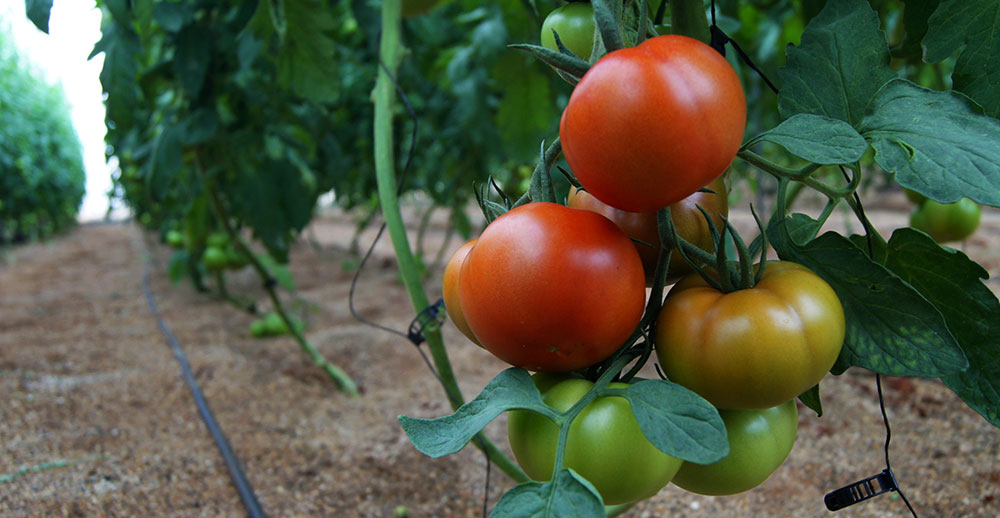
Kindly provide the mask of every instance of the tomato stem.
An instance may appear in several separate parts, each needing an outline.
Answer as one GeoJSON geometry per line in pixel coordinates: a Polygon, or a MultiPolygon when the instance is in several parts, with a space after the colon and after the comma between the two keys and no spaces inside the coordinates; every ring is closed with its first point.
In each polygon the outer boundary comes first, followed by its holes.
{"type": "MultiPolygon", "coordinates": [[[[403,281],[415,310],[418,314],[430,305],[423,287],[418,266],[411,250],[399,206],[395,168],[392,118],[396,92],[391,77],[398,68],[404,53],[401,39],[401,0],[385,0],[382,5],[382,19],[380,49],[381,64],[373,94],[374,106],[374,144],[377,190],[387,228],[389,232],[403,281]]],[[[438,327],[426,329],[424,334],[436,369],[453,410],[457,410],[464,402],[438,327]]],[[[485,452],[498,467],[516,481],[522,482],[530,479],[516,463],[500,451],[488,438],[481,434],[471,442],[485,452]]]]}

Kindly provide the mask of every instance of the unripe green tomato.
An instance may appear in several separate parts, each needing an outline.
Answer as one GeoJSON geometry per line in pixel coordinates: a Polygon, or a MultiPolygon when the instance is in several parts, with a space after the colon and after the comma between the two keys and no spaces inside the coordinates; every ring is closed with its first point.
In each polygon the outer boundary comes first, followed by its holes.
{"type": "Polygon", "coordinates": [[[273,312],[267,314],[264,319],[266,334],[271,335],[280,335],[288,333],[289,331],[288,327],[285,322],[279,314],[273,312]]]}
{"type": "Polygon", "coordinates": [[[184,238],[183,234],[179,231],[175,230],[171,230],[167,232],[165,239],[168,245],[173,248],[179,249],[184,247],[184,238]]]}
{"type": "Polygon", "coordinates": [[[228,268],[236,270],[245,267],[248,263],[247,257],[240,251],[231,245],[226,247],[225,251],[227,256],[227,264],[228,268]]]}
{"type": "Polygon", "coordinates": [[[205,249],[202,260],[206,268],[211,271],[218,271],[224,269],[228,263],[228,258],[223,249],[214,246],[210,246],[205,249]]]}
{"type": "Polygon", "coordinates": [[[672,482],[676,485],[690,492],[706,495],[728,495],[747,491],[761,484],[785,461],[795,442],[798,425],[798,414],[795,401],[791,400],[783,404],[762,410],[719,410],[720,415],[725,423],[731,452],[720,461],[707,465],[684,462],[672,482]]]}
{"type": "MultiPolygon", "coordinates": [[[[607,506],[637,501],[653,496],[673,478],[682,461],[660,451],[648,441],[639,427],[628,401],[622,397],[608,396],[597,398],[581,411],[571,424],[565,449],[564,466],[571,468],[595,486],[607,506]]],[[[555,424],[542,415],[527,411],[511,411],[508,422],[508,437],[512,451],[521,467],[533,480],[551,480],[559,432],[555,424]]],[[[557,411],[567,411],[594,385],[584,379],[568,379],[551,387],[543,396],[545,403],[557,411]]],[[[628,388],[626,383],[611,383],[608,388],[628,388]]]]}
{"type": "Polygon", "coordinates": [[[262,319],[254,320],[250,325],[250,332],[252,337],[259,338],[268,335],[267,323],[262,319]]]}
{"type": "Polygon", "coordinates": [[[229,241],[228,235],[223,232],[214,232],[209,234],[206,238],[206,246],[211,247],[221,248],[225,248],[229,241]]]}
{"type": "Polygon", "coordinates": [[[960,241],[972,235],[978,227],[981,219],[981,210],[978,204],[966,197],[957,202],[949,204],[944,204],[928,199],[910,214],[910,226],[926,233],[939,243],[955,241],[960,241]]]}
{"type": "Polygon", "coordinates": [[[557,33],[564,46],[576,55],[585,60],[589,60],[594,43],[595,26],[593,5],[588,2],[574,2],[553,10],[546,18],[543,23],[540,36],[541,44],[545,47],[558,51],[553,31],[557,33]]]}

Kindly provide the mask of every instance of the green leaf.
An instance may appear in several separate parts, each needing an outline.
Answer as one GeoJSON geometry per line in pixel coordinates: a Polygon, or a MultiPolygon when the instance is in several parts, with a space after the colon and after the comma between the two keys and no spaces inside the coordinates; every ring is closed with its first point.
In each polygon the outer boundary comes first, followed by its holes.
{"type": "Polygon", "coordinates": [[[890,57],[886,38],[880,29],[880,20],[866,0],[839,0],[828,2],[824,8],[808,25],[802,35],[799,47],[790,46],[787,51],[787,65],[777,71],[780,80],[779,107],[781,115],[786,118],[799,113],[808,113],[841,120],[854,126],[861,121],[870,100],[882,85],[897,76],[889,67],[890,57]]]}
{"type": "Polygon", "coordinates": [[[794,155],[814,163],[828,165],[855,163],[860,159],[868,147],[867,141],[849,124],[841,120],[828,118],[824,116],[805,113],[799,113],[789,118],[774,128],[758,136],[744,144],[742,148],[747,148],[760,141],[767,141],[780,145],[794,155]]]}
{"type": "Polygon", "coordinates": [[[188,275],[188,264],[190,257],[190,255],[187,250],[175,250],[169,259],[168,270],[168,277],[173,284],[176,284],[188,275]]]}
{"type": "Polygon", "coordinates": [[[212,57],[212,42],[211,31],[207,29],[201,24],[185,26],[176,36],[176,53],[173,60],[173,66],[174,72],[181,82],[190,97],[194,98],[198,96],[204,83],[212,57]]]}
{"type": "Polygon", "coordinates": [[[820,399],[819,384],[818,384],[805,392],[799,395],[798,398],[806,407],[812,409],[817,415],[817,417],[821,417],[823,414],[822,404],[820,399]]]}
{"type": "Polygon", "coordinates": [[[928,0],[914,1],[905,2],[902,21],[905,28],[905,37],[898,47],[893,49],[893,56],[901,58],[913,58],[922,55],[921,43],[928,30],[928,20],[937,8],[941,0],[928,0]]]}
{"type": "Polygon", "coordinates": [[[38,29],[45,33],[49,33],[49,26],[50,12],[53,4],[53,0],[26,0],[25,4],[26,8],[26,15],[38,29]]]}
{"type": "Polygon", "coordinates": [[[899,184],[940,202],[949,203],[967,197],[984,204],[1000,206],[1000,121],[983,115],[980,109],[960,93],[930,91],[902,78],[886,83],[873,100],[869,112],[858,128],[876,150],[875,160],[885,170],[895,174],[899,184]]]}
{"type": "Polygon", "coordinates": [[[510,48],[526,51],[532,54],[545,63],[574,77],[577,81],[589,70],[590,64],[579,57],[570,56],[554,50],[541,46],[529,44],[511,44],[510,48]]]}
{"type": "MultiPolygon", "coordinates": [[[[958,58],[952,74],[953,88],[966,94],[982,106],[987,114],[993,117],[1000,117],[1000,4],[995,0],[944,0],[928,21],[927,33],[923,40],[926,62],[935,63],[949,57],[964,44],[964,48],[958,58]]],[[[907,11],[911,7],[907,2],[907,11]]]]}
{"type": "MultiPolygon", "coordinates": [[[[329,102],[335,100],[338,92],[338,86],[342,79],[337,73],[336,43],[331,36],[338,26],[331,12],[322,0],[303,0],[285,3],[272,0],[271,5],[284,5],[285,20],[288,26],[278,60],[278,80],[281,85],[290,89],[298,95],[315,102],[329,102]]],[[[278,28],[278,20],[274,21],[278,28]]]]}
{"type": "Polygon", "coordinates": [[[969,359],[969,367],[965,371],[946,376],[941,379],[972,408],[994,425],[1000,427],[1000,324],[1000,301],[982,281],[989,275],[982,267],[957,250],[941,247],[924,234],[909,228],[901,228],[894,232],[889,241],[888,267],[922,294],[942,313],[948,326],[969,359]]]}
{"type": "Polygon", "coordinates": [[[515,409],[532,410],[551,417],[557,415],[554,410],[544,404],[539,392],[526,370],[519,368],[509,368],[497,375],[476,398],[463,405],[454,414],[434,419],[427,419],[399,416],[402,427],[413,445],[421,452],[431,457],[436,458],[458,452],[491,421],[505,411],[515,409]]]}
{"type": "Polygon", "coordinates": [[[843,304],[846,323],[846,334],[843,349],[832,371],[837,375],[851,366],[857,366],[888,375],[936,377],[959,372],[968,367],[968,361],[946,325],[940,312],[916,290],[882,265],[873,261],[849,239],[833,232],[828,232],[804,245],[794,242],[778,224],[769,229],[769,237],[780,258],[801,264],[811,269],[834,289],[843,304]]]}
{"type": "Polygon", "coordinates": [[[651,443],[664,453],[683,460],[703,464],[710,464],[722,459],[730,452],[725,426],[716,408],[697,394],[677,384],[664,380],[644,380],[630,385],[626,390],[616,389],[607,390],[608,394],[621,396],[627,399],[643,433],[651,443]]]}
{"type": "MultiPolygon", "coordinates": [[[[534,151],[538,146],[538,142],[553,129],[553,121],[558,120],[559,115],[551,101],[552,96],[549,78],[530,60],[518,53],[508,53],[494,70],[493,77],[507,86],[496,114],[496,123],[504,143],[511,150],[534,151]]],[[[526,159],[531,155],[524,155],[526,159]]]]}
{"type": "Polygon", "coordinates": [[[491,513],[491,518],[602,518],[606,516],[602,499],[594,486],[571,469],[563,468],[557,474],[552,481],[546,482],[531,481],[521,484],[504,494],[491,513]]]}
{"type": "Polygon", "coordinates": [[[269,254],[258,254],[256,257],[278,284],[293,293],[296,289],[293,275],[287,265],[279,262],[269,254]]]}
{"type": "Polygon", "coordinates": [[[169,32],[177,32],[192,20],[194,13],[190,4],[169,2],[158,2],[153,5],[153,17],[159,25],[169,32]]]}
{"type": "Polygon", "coordinates": [[[152,161],[147,162],[148,169],[146,179],[149,190],[154,199],[163,200],[168,195],[174,179],[181,170],[183,163],[183,156],[182,141],[183,129],[178,126],[167,126],[154,142],[152,161]]]}
{"type": "Polygon", "coordinates": [[[218,118],[214,110],[206,108],[198,108],[188,117],[183,124],[184,128],[183,142],[188,145],[202,144],[212,139],[216,134],[219,128],[219,123],[218,118]]]}

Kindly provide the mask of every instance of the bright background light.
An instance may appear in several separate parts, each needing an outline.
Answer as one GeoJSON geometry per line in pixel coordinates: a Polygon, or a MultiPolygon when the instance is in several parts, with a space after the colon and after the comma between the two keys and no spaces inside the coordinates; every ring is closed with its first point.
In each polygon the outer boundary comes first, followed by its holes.
{"type": "Polygon", "coordinates": [[[105,133],[103,95],[99,77],[105,57],[101,54],[91,60],[87,59],[100,36],[101,13],[92,0],[56,0],[52,8],[48,34],[41,32],[26,18],[24,0],[5,0],[0,3],[0,16],[11,29],[17,48],[50,83],[61,83],[71,108],[73,124],[82,142],[84,165],[87,176],[86,193],[79,217],[82,222],[103,218],[108,209],[107,193],[111,186],[111,170],[106,162],[104,138],[105,133]]]}

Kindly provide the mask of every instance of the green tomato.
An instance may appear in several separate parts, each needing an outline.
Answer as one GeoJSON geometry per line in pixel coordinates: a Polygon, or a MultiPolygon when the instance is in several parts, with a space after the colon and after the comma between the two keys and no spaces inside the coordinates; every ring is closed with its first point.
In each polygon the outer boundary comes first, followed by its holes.
{"type": "Polygon", "coordinates": [[[228,258],[224,250],[218,247],[210,246],[205,249],[202,260],[206,268],[211,271],[219,271],[225,268],[228,263],[228,258]]]}
{"type": "Polygon", "coordinates": [[[179,231],[175,230],[171,230],[167,232],[165,239],[167,244],[172,248],[179,249],[184,247],[184,238],[183,234],[179,231]]]}
{"type": "MultiPolygon", "coordinates": [[[[592,483],[601,495],[606,506],[636,501],[653,496],[673,478],[682,461],[660,451],[648,441],[639,426],[627,400],[616,396],[598,397],[581,411],[571,424],[565,449],[564,466],[572,469],[592,483]]],[[[559,432],[558,427],[544,416],[533,412],[520,410],[511,412],[508,421],[508,439],[516,459],[524,471],[534,480],[548,480],[552,477],[559,432]]],[[[566,411],[584,396],[594,384],[584,379],[568,379],[551,387],[543,396],[545,403],[557,411],[566,411]]],[[[611,383],[609,388],[628,388],[626,383],[611,383]]]]}
{"type": "Polygon", "coordinates": [[[223,232],[213,232],[208,235],[206,239],[206,246],[210,247],[223,248],[227,246],[229,242],[229,238],[227,234],[223,232]]]}
{"type": "Polygon", "coordinates": [[[255,338],[259,338],[267,335],[268,333],[267,323],[263,319],[259,319],[254,321],[250,324],[250,330],[251,336],[255,338]]]}
{"type": "Polygon", "coordinates": [[[288,333],[289,329],[279,313],[272,312],[265,315],[264,322],[267,335],[279,335],[288,333]]]}
{"type": "Polygon", "coordinates": [[[963,240],[973,234],[979,225],[981,217],[981,210],[978,204],[967,198],[963,198],[957,202],[949,204],[944,204],[928,199],[910,214],[910,226],[926,233],[939,243],[963,240]]]}
{"type": "Polygon", "coordinates": [[[553,31],[557,33],[564,46],[576,55],[585,60],[589,60],[594,42],[595,27],[593,6],[588,2],[574,2],[553,10],[546,18],[543,23],[540,37],[542,45],[553,50],[559,50],[554,38],[553,31]]]}
{"type": "Polygon", "coordinates": [[[719,410],[726,427],[730,448],[728,456],[715,463],[706,465],[684,462],[672,482],[676,485],[690,492],[706,495],[728,495],[743,492],[760,485],[785,461],[795,442],[798,425],[798,414],[795,401],[791,400],[783,404],[763,410],[719,410]]]}
{"type": "Polygon", "coordinates": [[[922,204],[927,198],[921,194],[915,191],[905,188],[903,190],[906,197],[910,202],[918,206],[922,204]]]}
{"type": "Polygon", "coordinates": [[[236,270],[240,269],[246,266],[249,262],[246,256],[240,251],[230,244],[225,250],[227,257],[227,264],[228,268],[236,270]]]}

